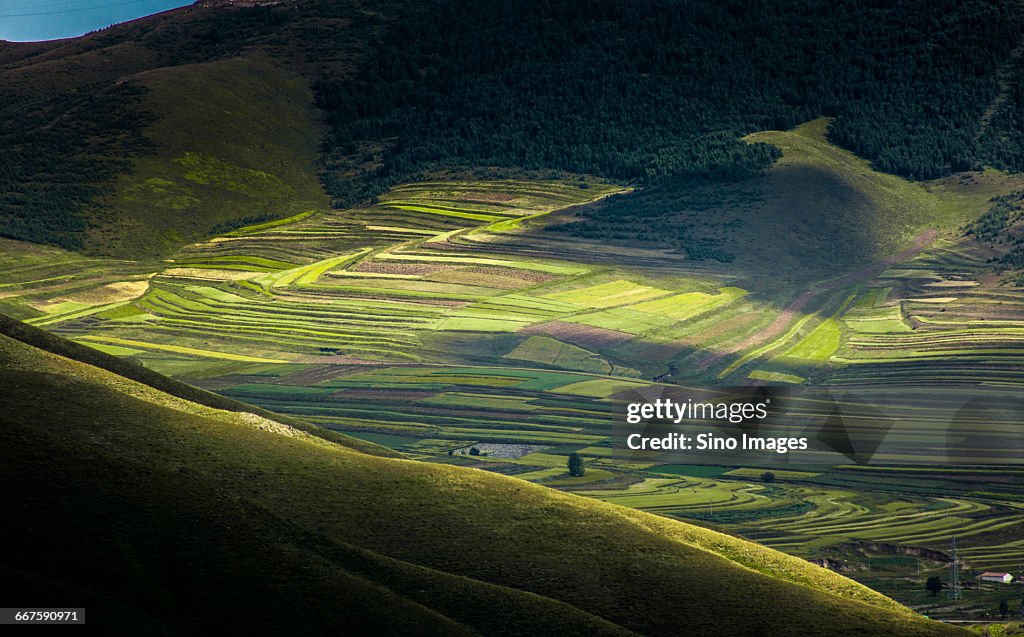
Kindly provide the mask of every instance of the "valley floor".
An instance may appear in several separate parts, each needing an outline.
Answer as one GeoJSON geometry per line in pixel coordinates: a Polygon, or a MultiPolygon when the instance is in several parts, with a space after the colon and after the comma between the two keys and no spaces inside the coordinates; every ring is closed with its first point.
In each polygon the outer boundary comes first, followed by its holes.
{"type": "MultiPolygon", "coordinates": [[[[1024,561],[1024,467],[930,467],[916,457],[891,457],[887,466],[846,465],[775,472],[776,481],[765,484],[757,467],[674,465],[628,462],[615,458],[609,443],[614,399],[621,393],[656,384],[713,385],[827,383],[836,387],[929,385],[937,397],[980,382],[1015,388],[1024,384],[1024,289],[1006,283],[990,269],[991,246],[963,238],[952,216],[933,224],[909,216],[891,250],[811,283],[762,286],[742,266],[691,260],[670,251],[586,241],[537,230],[550,215],[570,221],[577,206],[596,205],[624,188],[591,182],[439,181],[400,186],[365,207],[341,211],[317,210],[245,228],[185,248],[169,262],[113,262],[5,240],[0,256],[0,311],[91,346],[231,397],[384,445],[426,462],[471,466],[724,530],[830,566],[932,616],[973,616],[994,610],[1012,588],[968,589],[962,605],[929,598],[923,582],[948,570],[950,538],[956,535],[969,570],[1013,570],[1024,561]],[[565,458],[574,451],[585,458],[585,476],[569,477],[565,458]]],[[[965,217],[980,215],[992,192],[967,188],[937,195],[918,185],[920,200],[939,195],[962,203],[965,217]]],[[[871,180],[875,174],[861,168],[851,179],[871,180]]],[[[992,430],[1020,423],[986,422],[992,430]]]]}

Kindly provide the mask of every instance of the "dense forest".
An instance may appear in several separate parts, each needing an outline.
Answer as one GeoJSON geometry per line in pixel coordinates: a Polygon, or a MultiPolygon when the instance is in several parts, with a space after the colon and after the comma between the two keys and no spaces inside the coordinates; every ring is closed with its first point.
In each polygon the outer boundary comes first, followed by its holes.
{"type": "Polygon", "coordinates": [[[1004,68],[1000,78],[1000,94],[991,107],[983,124],[979,141],[990,163],[997,168],[1015,172],[1024,172],[1024,42],[1016,51],[1014,59],[1004,68]]]}
{"type": "Polygon", "coordinates": [[[147,149],[140,132],[147,119],[146,114],[135,107],[143,88],[127,83],[110,88],[87,86],[56,95],[10,97],[0,103],[0,235],[74,249],[83,248],[81,237],[87,223],[79,213],[98,196],[108,191],[110,179],[131,167],[127,157],[147,149]]]}
{"type": "MultiPolygon", "coordinates": [[[[337,155],[363,152],[378,140],[391,140],[370,179],[390,183],[433,168],[473,165],[558,169],[650,184],[681,178],[736,179],[768,165],[778,156],[775,148],[741,143],[737,137],[754,130],[787,128],[824,114],[836,117],[829,135],[836,142],[871,160],[878,169],[923,180],[989,163],[1017,166],[1024,156],[1019,145],[981,146],[977,140],[981,118],[1000,91],[999,69],[1021,37],[1019,5],[991,0],[912,2],[758,0],[754,2],[654,0],[626,3],[609,0],[455,0],[412,4],[381,40],[357,81],[325,77],[316,84],[319,104],[327,111],[332,128],[327,149],[337,155]]],[[[363,194],[367,175],[338,170],[327,177],[328,189],[340,200],[363,194]]],[[[994,120],[991,126],[1020,140],[1020,130],[994,120]]]]}
{"type": "MultiPolygon", "coordinates": [[[[131,66],[141,59],[162,67],[260,52],[308,78],[329,126],[323,149],[325,185],[339,206],[355,203],[398,183],[436,170],[487,168],[494,173],[589,174],[645,186],[740,180],[771,164],[779,155],[773,146],[740,142],[741,135],[762,129],[784,129],[823,115],[833,117],[830,139],[870,160],[880,170],[923,180],[984,165],[1024,171],[1024,62],[1014,54],[1024,25],[1020,3],[1009,0],[936,0],[931,2],[863,0],[429,0],[313,0],[292,6],[182,11],[146,24],[115,27],[83,41],[79,49],[108,50],[112,61],[92,80],[45,93],[0,86],[0,235],[77,248],[90,215],[103,214],[96,199],[145,147],[136,90],[121,78],[146,69],[131,66]],[[116,57],[138,45],[151,53],[123,59],[116,57]]],[[[623,216],[574,229],[621,235],[637,216],[622,209],[623,216]]],[[[713,242],[688,246],[688,251],[726,259],[713,242]]]]}
{"type": "Polygon", "coordinates": [[[990,260],[996,272],[1002,274],[1003,278],[1019,286],[1024,284],[1024,235],[1020,223],[1024,216],[1024,191],[1017,191],[992,198],[990,209],[975,221],[967,225],[963,234],[975,237],[987,243],[997,250],[998,256],[993,256],[990,260]]]}

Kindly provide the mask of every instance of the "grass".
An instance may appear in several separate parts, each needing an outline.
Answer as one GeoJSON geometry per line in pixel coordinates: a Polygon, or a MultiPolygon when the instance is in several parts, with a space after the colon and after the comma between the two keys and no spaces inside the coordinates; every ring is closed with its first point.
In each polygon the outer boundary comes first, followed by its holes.
{"type": "Polygon", "coordinates": [[[584,268],[562,264],[542,263],[537,262],[479,257],[394,253],[384,252],[375,258],[384,261],[400,261],[425,263],[436,262],[440,263],[506,267],[565,275],[579,274],[585,272],[584,268]]]}
{"type": "MultiPolygon", "coordinates": [[[[842,256],[836,255],[837,261],[847,265],[895,252],[907,245],[912,238],[925,229],[936,227],[955,229],[981,211],[990,195],[970,189],[958,190],[952,187],[953,181],[931,184],[919,184],[873,170],[868,162],[826,142],[827,119],[819,119],[785,132],[772,131],[755,133],[747,137],[750,141],[771,143],[783,150],[783,157],[773,169],[786,187],[813,189],[821,178],[831,180],[832,198],[851,194],[844,207],[840,202],[815,200],[815,207],[827,206],[827,211],[819,210],[820,218],[830,217],[828,223],[840,223],[849,230],[842,234],[816,233],[805,235],[803,241],[828,241],[842,256]],[[788,180],[801,174],[802,183],[788,180]],[[810,171],[819,171],[819,178],[809,175],[810,171]]],[[[803,251],[796,246],[791,246],[797,255],[803,256],[803,251]]]]}
{"type": "Polygon", "coordinates": [[[718,374],[718,378],[723,378],[748,363],[784,345],[788,342],[808,323],[816,318],[816,314],[810,314],[802,317],[790,327],[788,331],[779,338],[747,353],[737,359],[718,374]]]}
{"type": "Polygon", "coordinates": [[[144,350],[130,348],[117,345],[113,345],[95,342],[90,342],[84,339],[75,341],[104,353],[117,356],[130,356],[142,353],[144,350]]]}
{"type": "Polygon", "coordinates": [[[563,292],[558,292],[545,295],[546,298],[593,308],[605,308],[637,303],[653,297],[665,296],[668,291],[637,284],[626,280],[618,280],[611,282],[563,292]]]}
{"type": "MultiPolygon", "coordinates": [[[[189,385],[154,372],[129,359],[123,359],[53,335],[0,314],[0,335],[5,339],[23,342],[40,351],[71,359],[99,370],[104,370],[119,377],[125,378],[176,398],[223,411],[248,413],[266,417],[269,413],[257,407],[239,402],[189,385]]],[[[351,446],[365,453],[391,455],[387,451],[377,446],[364,444],[343,434],[310,427],[302,421],[275,414],[274,418],[300,430],[309,431],[334,443],[351,446]]]]}
{"type": "Polygon", "coordinates": [[[239,237],[254,234],[282,226],[284,226],[299,222],[307,218],[317,211],[309,210],[297,214],[292,216],[262,223],[245,226],[236,230],[226,233],[226,237],[239,237]]]}
{"type": "Polygon", "coordinates": [[[784,356],[817,362],[825,362],[838,349],[841,343],[842,332],[838,321],[833,318],[827,318],[819,323],[808,335],[783,354],[784,356]]]}
{"type": "Polygon", "coordinates": [[[666,317],[681,321],[687,320],[711,310],[733,302],[747,294],[745,290],[738,288],[730,287],[719,290],[718,294],[709,294],[701,292],[693,292],[676,295],[662,299],[636,304],[631,308],[637,311],[666,317]]]}
{"type": "Polygon", "coordinates": [[[558,393],[572,394],[579,396],[601,398],[607,398],[617,393],[646,386],[646,383],[606,379],[594,379],[568,384],[552,390],[558,393]]]}
{"type": "Polygon", "coordinates": [[[426,214],[434,214],[475,221],[490,222],[495,222],[502,218],[498,216],[472,213],[454,210],[432,208],[403,204],[387,203],[388,206],[396,209],[426,214]]]}
{"type": "MultiPolygon", "coordinates": [[[[856,228],[847,246],[830,246],[845,224],[872,219],[863,200],[850,194],[849,207],[830,215],[826,230],[800,230],[801,207],[791,208],[793,228],[814,245],[772,246],[773,234],[726,266],[692,262],[647,251],[560,240],[518,229],[507,236],[485,221],[397,208],[386,203],[520,220],[585,203],[597,193],[565,182],[451,180],[399,186],[370,206],[343,211],[304,208],[287,219],[255,224],[182,249],[173,263],[111,261],[13,245],[0,258],[0,304],[48,328],[292,418],[382,441],[419,459],[446,462],[451,445],[535,443],[549,448],[513,463],[490,457],[478,467],[501,473],[519,471],[526,480],[743,534],[801,557],[821,557],[851,541],[939,548],[957,524],[971,537],[973,558],[993,568],[1024,556],[1024,547],[1011,536],[1017,511],[995,508],[1014,502],[1015,492],[900,472],[888,480],[861,473],[810,470],[820,476],[784,479],[771,487],[746,474],[654,476],[644,464],[617,460],[608,440],[613,395],[652,384],[651,379],[686,384],[761,382],[851,385],[912,382],[1020,384],[1017,366],[1024,323],[1018,290],[999,287],[986,278],[986,255],[949,234],[918,254],[828,289],[820,279],[902,246],[896,237],[875,252],[856,228]],[[803,285],[771,273],[807,249],[815,283],[803,285]],[[147,283],[145,296],[107,305],[98,296],[106,286],[126,281],[147,283]],[[816,294],[770,338],[757,340],[794,298],[808,290],[816,294]],[[561,482],[567,455],[575,450],[586,457],[589,478],[578,482],[561,482]],[[958,513],[946,519],[949,508],[927,483],[957,491],[958,513]],[[834,250],[831,263],[814,266],[817,250],[834,250]]],[[[751,214],[737,236],[771,226],[773,217],[810,185],[841,179],[852,188],[881,196],[888,182],[802,129],[785,133],[790,157],[769,174],[767,209],[751,214]],[[796,179],[816,163],[837,174],[796,179]]],[[[883,211],[913,234],[918,213],[958,188],[950,184],[900,185],[897,199],[883,211]]],[[[190,170],[208,170],[207,180],[241,181],[199,160],[190,170]]],[[[960,216],[981,204],[964,194],[960,216]]],[[[815,214],[838,210],[827,196],[815,214]]]]}
{"type": "MultiPolygon", "coordinates": [[[[94,250],[130,257],[165,256],[181,246],[204,237],[216,226],[229,226],[253,218],[283,218],[281,223],[293,222],[312,209],[326,208],[329,202],[322,192],[315,168],[318,138],[310,92],[301,80],[262,60],[238,59],[163,68],[140,75],[139,81],[148,88],[143,106],[156,116],[143,133],[153,144],[153,152],[134,158],[131,172],[116,179],[112,193],[101,201],[108,213],[87,234],[87,245],[94,250]],[[258,153],[239,140],[262,139],[258,153]]],[[[239,235],[275,227],[250,223],[239,235]]]]}
{"type": "Polygon", "coordinates": [[[781,372],[761,370],[752,370],[748,375],[748,379],[781,383],[800,384],[805,383],[807,379],[798,375],[781,372]]]}
{"type": "MultiPolygon", "coordinates": [[[[41,351],[8,337],[0,337],[5,386],[16,388],[0,397],[7,424],[3,430],[4,483],[17,485],[6,512],[5,545],[13,548],[5,565],[50,580],[43,588],[55,592],[54,580],[73,582],[87,574],[89,586],[114,603],[129,607],[162,628],[189,626],[232,611],[234,626],[302,625],[305,629],[404,630],[408,625],[447,634],[472,628],[493,634],[562,633],[570,627],[598,634],[675,634],[682,620],[696,633],[745,634],[755,626],[774,626],[782,630],[857,630],[897,635],[956,634],[957,630],[924,620],[863,586],[803,561],[711,531],[484,472],[365,455],[275,421],[201,406],[102,370],[41,351]],[[189,558],[175,560],[185,583],[178,593],[192,609],[187,619],[153,599],[162,582],[148,579],[174,542],[160,528],[187,530],[189,558]],[[27,405],[59,393],[50,421],[42,425],[27,405]],[[268,599],[271,589],[293,609],[310,605],[315,612],[277,617],[268,599]],[[596,595],[578,586],[581,571],[617,591],[614,598],[596,595]],[[701,603],[734,609],[737,615],[725,625],[701,603]],[[362,600],[356,608],[328,603],[329,598],[362,600]],[[669,593],[686,603],[668,608],[660,601],[669,593]],[[240,579],[253,580],[243,595],[233,584],[240,579]],[[65,519],[69,524],[37,525],[39,519],[65,519]],[[118,544],[108,551],[111,530],[118,529],[118,544]],[[44,444],[61,453],[35,455],[44,444]],[[558,567],[546,561],[546,555],[559,555],[558,567]],[[216,598],[216,605],[203,606],[202,598],[216,598]],[[289,581],[282,593],[274,582],[289,581]]],[[[51,347],[72,347],[51,339],[51,347]]]]}
{"type": "Polygon", "coordinates": [[[666,475],[673,475],[699,477],[717,477],[726,474],[730,470],[726,467],[721,467],[709,465],[666,464],[648,468],[644,470],[651,473],[666,475]]]}
{"type": "Polygon", "coordinates": [[[586,325],[638,335],[653,331],[659,328],[670,326],[677,321],[671,318],[635,311],[633,307],[621,307],[569,317],[569,321],[586,325]]]}
{"type": "Polygon", "coordinates": [[[288,270],[259,278],[257,282],[272,287],[285,287],[293,285],[299,286],[315,284],[320,277],[329,270],[354,260],[367,253],[370,249],[365,249],[357,253],[337,256],[308,265],[288,270]]]}
{"type": "Polygon", "coordinates": [[[592,352],[582,348],[546,337],[536,336],[531,336],[505,355],[506,358],[543,364],[564,369],[604,374],[612,372],[614,367],[604,359],[592,352]]]}
{"type": "Polygon", "coordinates": [[[129,304],[128,300],[119,302],[101,305],[90,305],[82,309],[76,307],[80,304],[75,304],[70,311],[62,312],[58,311],[55,315],[48,315],[28,320],[31,324],[43,326],[61,322],[85,318],[95,314],[106,312],[118,309],[129,304]]]}

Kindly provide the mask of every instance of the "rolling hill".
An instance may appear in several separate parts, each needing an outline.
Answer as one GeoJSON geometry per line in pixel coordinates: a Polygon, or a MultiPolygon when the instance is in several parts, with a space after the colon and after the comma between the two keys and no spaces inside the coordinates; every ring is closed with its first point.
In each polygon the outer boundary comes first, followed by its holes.
{"type": "Polygon", "coordinates": [[[830,115],[829,140],[867,159],[878,170],[924,180],[989,165],[1011,168],[1021,161],[1015,86],[1020,70],[1014,56],[1024,15],[1018,3],[1002,0],[945,1],[929,8],[908,0],[883,7],[859,0],[834,3],[771,0],[751,11],[741,3],[646,1],[625,6],[612,0],[531,2],[412,2],[404,0],[320,0],[241,3],[208,0],[69,40],[0,46],[0,142],[6,150],[0,177],[0,232],[4,236],[119,257],[165,257],[183,245],[234,227],[326,207],[355,205],[392,187],[447,171],[491,171],[500,176],[591,174],[622,183],[727,182],[756,174],[781,156],[771,142],[744,143],[744,134],[783,129],[830,115]]]}
{"type": "MultiPolygon", "coordinates": [[[[970,568],[1012,569],[1024,554],[1018,468],[990,470],[915,466],[928,459],[905,447],[881,460],[907,465],[876,472],[853,467],[798,470],[768,486],[755,468],[655,466],[615,458],[609,425],[616,393],[646,385],[761,382],[798,384],[823,380],[852,387],[885,378],[897,393],[901,385],[928,382],[927,397],[940,411],[978,382],[1020,385],[1021,290],[995,280],[990,247],[962,234],[957,225],[982,213],[993,195],[1019,188],[1019,177],[989,170],[920,184],[882,173],[824,139],[824,119],[794,129],[758,133],[786,151],[773,167],[748,184],[714,187],[726,195],[717,209],[686,208],[683,215],[725,219],[740,206],[728,202],[753,183],[762,193],[722,245],[737,254],[732,263],[693,261],[669,250],[645,250],[641,242],[594,240],[536,229],[572,218],[585,225],[589,212],[640,202],[656,208],[665,187],[629,194],[601,180],[482,180],[459,176],[398,186],[367,205],[258,223],[188,246],[164,262],[102,259],[17,241],[0,242],[0,308],[76,342],[51,349],[146,382],[139,364],[230,397],[332,429],[343,446],[367,439],[427,463],[474,467],[740,535],[801,558],[815,559],[932,617],[959,618],[991,612],[998,590],[972,595],[967,612],[923,591],[929,576],[947,577],[949,537],[957,535],[970,568]],[[565,475],[566,455],[576,452],[589,466],[582,479],[565,475]],[[791,228],[802,227],[797,250],[787,250],[791,228]]],[[[906,414],[918,426],[929,429],[942,413],[906,414]]],[[[993,414],[985,428],[1013,428],[1012,414],[993,414]]],[[[992,438],[994,460],[1007,445],[992,438]]]]}
{"type": "Polygon", "coordinates": [[[388,1],[364,9],[359,2],[327,2],[278,9],[232,7],[232,3],[202,2],[67,40],[27,44],[3,43],[0,53],[3,92],[0,137],[7,152],[0,178],[0,216],[4,235],[100,254],[139,258],[165,256],[181,245],[208,236],[209,232],[329,206],[318,176],[319,145],[324,131],[309,87],[319,72],[350,73],[366,41],[379,27],[379,20],[369,18],[388,8],[388,1]]]}
{"type": "Polygon", "coordinates": [[[215,628],[266,634],[287,627],[313,634],[344,629],[355,635],[383,631],[411,634],[661,634],[728,635],[774,634],[954,635],[958,629],[926,621],[884,597],[827,570],[744,541],[663,518],[554,491],[515,479],[457,467],[435,466],[366,454],[263,416],[201,405],[128,378],[48,350],[76,351],[33,329],[7,322],[0,337],[0,373],[6,390],[0,398],[0,478],[5,486],[3,595],[11,603],[87,605],[91,624],[167,634],[215,628]]]}
{"type": "Polygon", "coordinates": [[[110,193],[96,200],[104,213],[103,220],[84,231],[85,244],[102,247],[110,253],[143,257],[167,255],[183,243],[203,237],[212,229],[224,229],[328,207],[316,170],[318,145],[322,133],[312,102],[312,94],[300,77],[287,73],[264,57],[254,56],[203,63],[160,68],[133,76],[132,83],[143,88],[138,107],[151,114],[151,122],[140,131],[149,149],[133,160],[131,171],[116,178],[110,193]]]}
{"type": "MultiPolygon", "coordinates": [[[[927,431],[964,387],[1020,388],[1024,337],[1024,189],[1021,112],[1024,11],[1016,0],[865,1],[577,0],[201,0],[192,5],[64,41],[0,45],[0,457],[0,481],[11,501],[1,515],[0,592],[9,605],[86,605],[91,624],[167,635],[205,630],[371,634],[920,635],[961,633],[921,617],[986,618],[1003,591],[976,591],[962,604],[926,596],[925,580],[947,576],[949,539],[959,536],[965,568],[1015,569],[1024,555],[1020,467],[920,466],[934,455],[888,451],[887,466],[789,467],[769,485],[760,466],[662,465],[616,458],[610,434],[615,397],[642,387],[746,384],[919,387],[935,410],[910,413],[905,421],[927,431]],[[565,474],[570,453],[586,462],[586,476],[565,474]]],[[[993,432],[979,458],[1003,460],[1016,413],[996,411],[983,422],[958,422],[946,438],[993,432]]]]}

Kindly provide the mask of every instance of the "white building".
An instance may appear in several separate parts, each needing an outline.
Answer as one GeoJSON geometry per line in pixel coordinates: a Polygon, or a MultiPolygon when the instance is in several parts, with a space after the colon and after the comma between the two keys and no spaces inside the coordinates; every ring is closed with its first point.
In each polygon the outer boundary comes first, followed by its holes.
{"type": "Polygon", "coordinates": [[[983,572],[980,577],[981,581],[986,582],[990,582],[1004,584],[1008,584],[1012,582],[1013,578],[1012,574],[1001,572],[983,572]]]}

